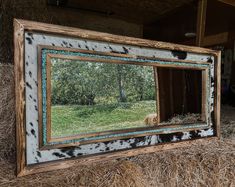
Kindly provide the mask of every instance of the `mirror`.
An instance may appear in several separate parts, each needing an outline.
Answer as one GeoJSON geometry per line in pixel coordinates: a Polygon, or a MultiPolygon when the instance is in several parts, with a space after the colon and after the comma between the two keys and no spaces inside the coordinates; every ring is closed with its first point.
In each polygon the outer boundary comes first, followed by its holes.
{"type": "Polygon", "coordinates": [[[157,116],[156,87],[154,69],[152,66],[147,66],[128,64],[121,64],[97,62],[91,62],[58,58],[51,58],[51,137],[71,136],[79,134],[100,132],[142,127],[157,125],[158,121],[157,116]]]}
{"type": "Polygon", "coordinates": [[[161,124],[178,124],[197,123],[205,121],[205,109],[206,97],[205,92],[206,88],[205,81],[202,82],[203,77],[205,78],[206,74],[205,70],[175,69],[177,68],[163,68],[159,67],[158,69],[159,79],[158,77],[159,83],[159,97],[164,101],[160,103],[160,120],[161,124]],[[202,97],[202,88],[204,90],[204,94],[202,97]]]}
{"type": "Polygon", "coordinates": [[[79,29],[22,20],[14,20],[14,37],[15,83],[16,103],[17,175],[20,176],[81,165],[95,161],[104,161],[108,159],[118,159],[125,156],[134,156],[139,154],[150,153],[167,149],[181,147],[193,142],[198,142],[215,140],[220,137],[220,52],[206,49],[183,46],[161,42],[131,38],[79,29]],[[175,115],[184,115],[188,113],[201,114],[203,122],[194,123],[163,124],[175,115]],[[195,88],[190,87],[195,84],[195,88]]]}

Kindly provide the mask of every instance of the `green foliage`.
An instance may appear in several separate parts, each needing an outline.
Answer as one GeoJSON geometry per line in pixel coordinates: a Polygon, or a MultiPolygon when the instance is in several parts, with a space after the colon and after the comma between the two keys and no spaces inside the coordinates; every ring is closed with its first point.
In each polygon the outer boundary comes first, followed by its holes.
{"type": "Polygon", "coordinates": [[[52,104],[55,105],[59,104],[61,105],[70,104],[89,105],[93,105],[97,102],[105,101],[105,103],[109,102],[108,100],[125,102],[130,101],[138,101],[145,100],[154,99],[155,95],[155,88],[154,84],[153,71],[152,67],[146,67],[135,65],[119,64],[99,63],[79,61],[74,61],[55,58],[52,61],[52,104]]]}
{"type": "Polygon", "coordinates": [[[156,112],[156,103],[155,99],[150,101],[143,101],[133,102],[106,104],[86,105],[55,106],[52,107],[52,136],[65,136],[83,133],[96,132],[111,130],[131,128],[144,126],[144,119],[147,114],[154,113],[156,112]]]}

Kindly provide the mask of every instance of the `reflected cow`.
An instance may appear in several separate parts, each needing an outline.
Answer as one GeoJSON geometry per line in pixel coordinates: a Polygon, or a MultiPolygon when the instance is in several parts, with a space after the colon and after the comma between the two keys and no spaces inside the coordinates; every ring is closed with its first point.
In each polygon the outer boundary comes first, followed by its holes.
{"type": "Polygon", "coordinates": [[[153,126],[158,125],[158,118],[156,113],[151,113],[153,114],[149,114],[145,117],[144,121],[145,125],[149,126],[153,126]]]}

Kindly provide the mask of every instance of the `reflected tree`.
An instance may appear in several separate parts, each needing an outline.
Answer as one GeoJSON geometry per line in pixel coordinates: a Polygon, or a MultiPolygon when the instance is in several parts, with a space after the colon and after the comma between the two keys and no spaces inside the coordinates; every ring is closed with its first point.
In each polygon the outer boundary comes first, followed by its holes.
{"type": "Polygon", "coordinates": [[[93,62],[75,61],[55,58],[51,60],[52,64],[51,80],[52,88],[52,104],[58,104],[62,105],[67,104],[92,105],[96,104],[96,102],[115,102],[125,102],[147,100],[153,100],[155,91],[153,73],[152,67],[134,65],[120,64],[98,63],[93,62]]]}

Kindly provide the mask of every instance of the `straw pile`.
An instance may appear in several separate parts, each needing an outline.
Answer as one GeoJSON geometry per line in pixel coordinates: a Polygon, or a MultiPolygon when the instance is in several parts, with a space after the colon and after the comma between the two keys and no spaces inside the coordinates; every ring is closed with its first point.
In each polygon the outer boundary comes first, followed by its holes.
{"type": "Polygon", "coordinates": [[[235,114],[235,109],[228,106],[222,107],[222,134],[226,139],[220,141],[196,145],[186,148],[169,150],[152,154],[141,155],[131,158],[115,160],[83,166],[79,166],[68,169],[44,173],[18,178],[15,177],[15,136],[14,99],[14,92],[13,69],[13,65],[2,65],[0,68],[0,155],[0,187],[11,186],[17,186],[22,187],[29,186],[92,186],[109,187],[116,186],[120,187],[133,186],[143,187],[154,186],[211,186],[235,186],[235,114]]]}
{"type": "Polygon", "coordinates": [[[168,120],[161,123],[161,125],[174,124],[191,123],[195,123],[200,122],[201,118],[201,114],[195,113],[186,113],[188,114],[176,115],[174,116],[168,120]]]}
{"type": "Polygon", "coordinates": [[[199,145],[194,145],[188,148],[173,150],[138,156],[126,159],[122,159],[99,163],[76,167],[64,170],[55,171],[18,178],[15,177],[15,119],[14,104],[15,100],[14,93],[14,81],[13,66],[6,64],[13,63],[13,17],[58,24],[67,25],[51,15],[46,6],[46,0],[37,0],[33,1],[29,0],[0,0],[0,59],[0,63],[4,63],[5,65],[0,65],[0,187],[11,186],[27,187],[46,186],[92,186],[109,187],[116,186],[120,187],[133,186],[143,187],[154,186],[211,186],[235,186],[235,109],[227,106],[223,108],[222,119],[222,134],[225,140],[199,145]]]}
{"type": "Polygon", "coordinates": [[[13,66],[11,65],[1,65],[0,63],[0,160],[5,159],[6,159],[13,162],[15,161],[15,106],[14,87],[14,81],[13,66]]]}

